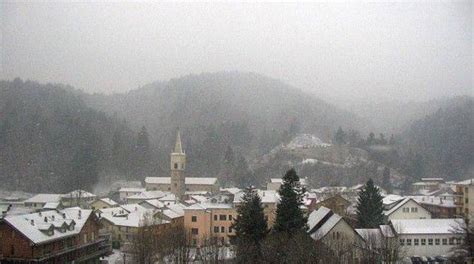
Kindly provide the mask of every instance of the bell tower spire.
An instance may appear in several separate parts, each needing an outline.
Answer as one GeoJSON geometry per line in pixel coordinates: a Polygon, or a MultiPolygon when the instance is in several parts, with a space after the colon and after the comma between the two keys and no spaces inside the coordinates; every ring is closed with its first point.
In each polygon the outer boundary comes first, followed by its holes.
{"type": "Polygon", "coordinates": [[[182,149],[182,145],[179,128],[177,131],[175,146],[170,156],[171,185],[170,188],[171,192],[179,199],[182,199],[185,194],[186,187],[185,184],[185,177],[186,155],[182,149]]]}

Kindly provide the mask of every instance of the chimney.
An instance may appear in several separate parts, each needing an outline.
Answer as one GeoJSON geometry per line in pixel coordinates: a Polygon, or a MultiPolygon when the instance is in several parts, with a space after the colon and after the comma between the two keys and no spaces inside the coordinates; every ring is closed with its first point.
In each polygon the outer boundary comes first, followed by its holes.
{"type": "Polygon", "coordinates": [[[78,210],[78,219],[81,219],[81,210],[78,210]]]}
{"type": "Polygon", "coordinates": [[[53,215],[51,217],[53,222],[55,220],[55,216],[53,215]]]}
{"type": "Polygon", "coordinates": [[[34,220],[32,219],[31,218],[30,223],[33,227],[34,225],[34,220]]]}
{"type": "Polygon", "coordinates": [[[64,219],[66,218],[66,214],[64,213],[62,213],[63,220],[64,219]]]}
{"type": "Polygon", "coordinates": [[[46,222],[48,222],[46,215],[44,218],[44,222],[48,223],[46,222]]]}

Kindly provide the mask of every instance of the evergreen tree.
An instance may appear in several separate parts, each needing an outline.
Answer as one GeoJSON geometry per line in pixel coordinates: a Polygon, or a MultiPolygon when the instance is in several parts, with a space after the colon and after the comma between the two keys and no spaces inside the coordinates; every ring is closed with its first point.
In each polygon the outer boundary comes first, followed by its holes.
{"type": "Polygon", "coordinates": [[[380,225],[384,223],[384,219],[382,197],[378,188],[374,184],[373,179],[369,179],[366,184],[363,190],[360,191],[357,206],[357,216],[358,224],[360,228],[376,228],[380,225]]]}
{"type": "Polygon", "coordinates": [[[139,177],[140,178],[148,175],[151,170],[151,150],[149,138],[147,130],[145,126],[143,126],[138,134],[137,138],[137,142],[135,146],[135,168],[139,177]]]}
{"type": "Polygon", "coordinates": [[[333,140],[335,144],[340,145],[345,144],[346,142],[345,138],[346,136],[345,132],[343,131],[341,127],[339,127],[334,136],[334,138],[333,140]]]}
{"type": "Polygon", "coordinates": [[[276,219],[273,229],[277,232],[284,232],[291,234],[303,229],[306,227],[306,219],[300,207],[302,203],[304,191],[300,184],[299,178],[295,170],[293,169],[288,170],[283,178],[283,182],[279,190],[280,198],[280,202],[277,206],[276,219]]]}
{"type": "Polygon", "coordinates": [[[260,261],[262,255],[261,248],[261,244],[265,237],[268,230],[261,201],[261,199],[255,189],[250,187],[246,189],[242,198],[242,202],[237,209],[238,215],[233,227],[235,230],[237,242],[237,248],[236,257],[237,263],[255,263],[260,261]]]}

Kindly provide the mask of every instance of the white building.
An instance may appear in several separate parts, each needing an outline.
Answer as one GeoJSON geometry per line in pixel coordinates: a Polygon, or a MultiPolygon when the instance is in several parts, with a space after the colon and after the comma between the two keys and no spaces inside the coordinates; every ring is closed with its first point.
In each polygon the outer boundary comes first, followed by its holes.
{"type": "Polygon", "coordinates": [[[119,189],[119,198],[120,202],[124,203],[125,202],[127,197],[139,194],[147,190],[144,188],[131,188],[123,187],[119,189]]]}
{"type": "Polygon", "coordinates": [[[35,210],[43,209],[44,206],[48,203],[60,203],[62,195],[60,194],[38,194],[24,201],[25,208],[26,207],[35,210]]]}
{"type": "Polygon", "coordinates": [[[411,198],[404,198],[403,200],[394,203],[389,206],[388,210],[384,211],[384,213],[388,220],[401,219],[431,219],[431,213],[414,200],[411,198]]]}
{"type": "Polygon", "coordinates": [[[462,234],[458,233],[462,230],[464,223],[463,219],[395,219],[397,220],[392,220],[390,224],[397,234],[401,248],[401,252],[406,256],[428,256],[430,257],[448,255],[459,245],[462,243],[462,234]]]}

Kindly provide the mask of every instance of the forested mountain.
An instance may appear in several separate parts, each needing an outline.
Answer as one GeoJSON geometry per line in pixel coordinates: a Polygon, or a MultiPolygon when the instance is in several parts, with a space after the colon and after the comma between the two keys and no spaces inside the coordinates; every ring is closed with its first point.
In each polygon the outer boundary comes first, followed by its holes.
{"type": "Polygon", "coordinates": [[[434,113],[414,122],[404,133],[405,142],[405,150],[411,155],[418,155],[419,162],[418,169],[419,176],[439,176],[454,180],[463,178],[474,177],[474,101],[472,97],[463,97],[454,104],[447,105],[434,113]]]}
{"type": "Polygon", "coordinates": [[[360,132],[367,133],[374,131],[390,135],[391,134],[399,134],[406,130],[411,126],[413,122],[433,113],[439,109],[449,107],[452,105],[461,104],[470,98],[462,95],[457,97],[433,99],[428,101],[418,101],[420,102],[410,101],[405,102],[399,101],[372,101],[376,99],[374,97],[364,101],[347,101],[335,100],[330,102],[358,116],[366,122],[367,126],[360,132]]]}
{"type": "Polygon", "coordinates": [[[140,143],[139,137],[123,122],[88,107],[81,98],[73,93],[71,87],[50,84],[44,85],[29,81],[24,82],[20,78],[13,81],[0,81],[0,178],[3,188],[17,189],[33,192],[63,192],[79,188],[91,189],[98,179],[107,174],[136,175],[138,168],[143,168],[143,160],[147,160],[149,146],[140,143]]]}
{"type": "Polygon", "coordinates": [[[303,92],[280,81],[252,73],[222,72],[187,76],[165,82],[156,82],[125,94],[108,95],[83,95],[90,106],[108,113],[124,118],[136,127],[146,126],[150,134],[152,142],[159,147],[161,167],[167,169],[167,159],[173,143],[176,128],[180,127],[188,157],[188,175],[201,176],[214,176],[221,171],[225,152],[230,148],[236,160],[242,159],[241,154],[248,160],[267,152],[279,143],[289,140],[296,134],[302,132],[314,134],[328,141],[339,125],[348,128],[359,128],[364,126],[357,117],[303,92]]]}

